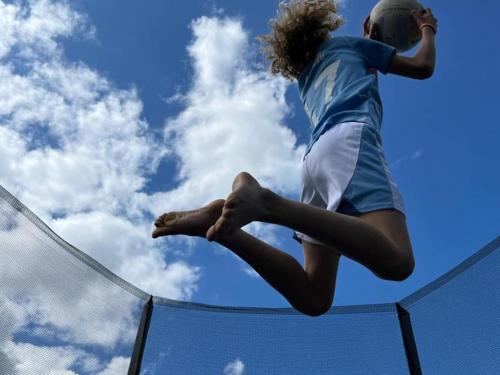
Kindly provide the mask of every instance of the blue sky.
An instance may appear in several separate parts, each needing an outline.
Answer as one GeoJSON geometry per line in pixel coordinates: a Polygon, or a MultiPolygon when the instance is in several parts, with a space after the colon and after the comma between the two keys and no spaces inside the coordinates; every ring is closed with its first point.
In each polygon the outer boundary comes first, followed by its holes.
{"type": "MultiPolygon", "coordinates": [[[[151,144],[156,153],[142,149],[137,158],[141,160],[128,175],[139,179],[133,181],[134,203],[130,213],[124,201],[114,202],[115,191],[101,181],[92,185],[103,206],[87,203],[77,206],[63,204],[56,210],[39,204],[35,198],[39,192],[21,177],[13,179],[3,170],[0,181],[53,226],[58,233],[127,279],[147,290],[163,296],[213,304],[243,306],[284,307],[289,304],[261,279],[252,274],[240,260],[218,246],[203,241],[163,240],[156,244],[147,244],[164,260],[163,269],[176,262],[185,266],[182,292],[166,284],[178,279],[157,269],[158,279],[142,282],[125,264],[141,252],[130,252],[119,262],[114,259],[113,241],[121,241],[119,229],[111,240],[104,233],[91,233],[95,241],[81,238],[70,229],[81,215],[94,213],[94,224],[107,215],[117,218],[122,211],[131,220],[118,227],[126,230],[132,226],[149,236],[147,224],[158,212],[172,209],[171,202],[179,202],[181,208],[193,208],[228,193],[233,175],[240,169],[260,171],[265,182],[285,195],[297,199],[300,189],[297,160],[309,136],[309,126],[300,104],[295,86],[260,77],[264,71],[257,54],[255,36],[267,32],[267,21],[275,14],[276,2],[190,1],[175,3],[151,0],[135,1],[88,1],[71,1],[70,10],[85,17],[80,26],[53,38],[64,64],[78,63],[104,80],[109,87],[88,85],[83,89],[108,95],[109,91],[136,92],[130,100],[143,106],[131,117],[142,126],[141,147],[151,144]],[[234,89],[236,71],[266,82],[263,88],[254,83],[242,89],[270,90],[279,95],[286,89],[284,104],[279,101],[252,118],[249,110],[232,114],[238,102],[225,95],[219,107],[210,103],[210,118],[195,111],[204,106],[188,98],[198,93],[205,56],[212,49],[218,50],[212,62],[224,61],[223,54],[240,60],[237,67],[230,66],[228,75],[217,78],[234,89]],[[232,125],[235,137],[240,133],[252,139],[251,147],[238,162],[225,163],[237,149],[226,147],[211,150],[221,156],[203,166],[197,153],[205,150],[185,148],[201,144],[189,140],[220,116],[221,122],[228,122],[234,114],[236,120],[232,125]],[[253,121],[264,120],[276,127],[274,135],[289,128],[286,139],[258,139],[263,134],[251,129],[253,121]],[[219,174],[216,189],[208,176],[216,170],[219,174]],[[263,150],[268,152],[264,159],[246,160],[263,150]],[[200,43],[199,53],[188,53],[187,46],[200,43]],[[272,150],[285,150],[275,165],[272,150]],[[120,207],[111,214],[106,206],[116,204],[120,207]],[[206,194],[196,200],[196,189],[202,189],[206,194]],[[236,29],[212,36],[225,27],[236,29]],[[219,39],[225,36],[232,39],[224,45],[219,39]],[[193,36],[196,26],[203,35],[193,36]],[[139,216],[142,226],[135,226],[139,216]],[[98,246],[104,238],[107,245],[98,246]],[[174,130],[165,132],[166,125],[174,130]]],[[[500,210],[498,160],[499,121],[496,66],[499,56],[495,34],[495,16],[500,10],[499,3],[491,0],[473,8],[461,0],[451,5],[436,1],[429,3],[440,22],[437,40],[438,56],[436,71],[431,80],[416,81],[390,76],[380,77],[385,114],[382,134],[387,159],[404,196],[416,260],[416,269],[411,278],[402,283],[381,281],[357,264],[343,258],[340,265],[335,304],[346,305],[397,301],[431,281],[472,254],[498,235],[500,210]]],[[[359,35],[362,21],[376,1],[349,0],[342,3],[341,12],[348,21],[337,33],[341,35],[359,35]]],[[[303,261],[301,248],[292,239],[290,230],[256,226],[252,231],[303,261]]],[[[42,125],[18,132],[23,138],[35,133],[41,140],[30,145],[31,149],[52,147],[57,148],[62,135],[42,125]]],[[[49,192],[51,202],[72,200],[71,191],[80,191],[65,177],[68,194],[49,192]]],[[[124,239],[124,243],[136,246],[140,242],[124,239]]],[[[205,131],[217,132],[211,124],[205,131]]],[[[51,167],[58,168],[57,157],[51,167]]],[[[38,125],[50,120],[38,119],[38,125]]],[[[117,189],[126,195],[127,189],[117,189]]]]}
{"type": "MultiPolygon", "coordinates": [[[[153,241],[150,237],[154,218],[165,211],[195,208],[228,194],[234,175],[244,169],[254,174],[264,185],[292,199],[300,198],[300,162],[311,130],[298,98],[296,86],[267,74],[254,37],[268,31],[267,21],[275,15],[277,1],[197,1],[173,2],[154,0],[129,1],[73,0],[69,2],[54,0],[0,1],[0,184],[26,204],[63,238],[146,292],[172,299],[230,306],[289,307],[288,302],[227,249],[200,239],[181,237],[153,241]]],[[[403,283],[381,281],[361,266],[345,258],[340,261],[335,306],[395,302],[412,293],[460,263],[499,235],[500,221],[499,127],[497,62],[500,58],[496,33],[496,16],[500,11],[500,2],[487,0],[475,7],[461,0],[452,4],[438,1],[427,2],[439,20],[437,67],[433,78],[422,82],[391,76],[379,77],[385,112],[381,133],[387,158],[404,197],[416,261],[415,273],[403,283]]],[[[122,345],[132,345],[135,326],[130,314],[138,311],[135,302],[123,297],[122,305],[130,307],[120,316],[106,306],[94,312],[95,322],[107,322],[113,316],[114,328],[104,341],[99,323],[81,332],[79,309],[60,317],[48,296],[35,296],[21,278],[12,288],[22,290],[34,306],[20,306],[13,296],[8,303],[0,299],[1,315],[12,316],[10,327],[1,327],[5,341],[25,370],[85,368],[92,374],[106,375],[124,372],[129,362],[122,345]],[[66,343],[54,348],[36,348],[42,361],[26,360],[23,330],[31,326],[56,328],[78,343],[106,348],[114,358],[97,358],[66,343]]],[[[255,223],[245,229],[303,261],[302,251],[287,229],[255,223]]],[[[341,35],[360,35],[362,22],[376,1],[345,0],[339,9],[348,22],[337,33],[341,35]]],[[[89,289],[77,298],[106,298],[110,291],[89,289]]],[[[76,296],[66,295],[67,309],[80,306],[76,296]]],[[[28,270],[38,269],[38,257],[29,258],[28,270]]]]}

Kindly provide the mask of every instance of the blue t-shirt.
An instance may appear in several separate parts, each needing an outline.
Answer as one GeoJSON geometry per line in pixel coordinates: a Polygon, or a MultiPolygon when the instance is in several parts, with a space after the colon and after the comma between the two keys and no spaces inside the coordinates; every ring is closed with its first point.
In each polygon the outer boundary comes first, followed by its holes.
{"type": "Polygon", "coordinates": [[[379,129],[381,125],[383,110],[378,88],[377,70],[386,74],[392,58],[396,51],[392,46],[369,39],[357,37],[334,37],[327,40],[320,45],[316,57],[301,73],[298,79],[298,83],[301,99],[313,127],[310,141],[306,151],[306,155],[320,136],[337,124],[351,121],[364,122],[372,125],[379,129]]]}

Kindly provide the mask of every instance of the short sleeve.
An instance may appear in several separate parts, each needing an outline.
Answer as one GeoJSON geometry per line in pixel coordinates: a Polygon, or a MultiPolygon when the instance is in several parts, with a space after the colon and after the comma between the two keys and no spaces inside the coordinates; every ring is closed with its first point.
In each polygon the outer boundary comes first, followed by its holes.
{"type": "Polygon", "coordinates": [[[389,68],[391,61],[393,57],[396,52],[395,48],[387,44],[370,39],[366,38],[355,38],[353,45],[354,49],[359,53],[369,66],[378,70],[382,73],[386,74],[389,68]]]}

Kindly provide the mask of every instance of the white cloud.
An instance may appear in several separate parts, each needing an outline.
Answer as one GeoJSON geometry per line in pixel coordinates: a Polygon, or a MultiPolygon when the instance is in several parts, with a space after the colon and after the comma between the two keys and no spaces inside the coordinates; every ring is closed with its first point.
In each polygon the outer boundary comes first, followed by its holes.
{"type": "MultiPolygon", "coordinates": [[[[14,47],[19,47],[21,56],[31,57],[35,54],[54,54],[59,52],[58,45],[56,39],[59,37],[69,36],[83,25],[84,21],[84,17],[80,14],[74,12],[63,2],[56,2],[48,0],[31,0],[28,7],[20,6],[18,3],[10,4],[0,1],[0,28],[2,31],[2,37],[0,41],[0,58],[7,56],[14,47]]],[[[87,36],[92,34],[92,29],[86,29],[87,36]]]]}
{"type": "MultiPolygon", "coordinates": [[[[57,38],[88,29],[84,17],[73,11],[68,4],[40,0],[29,2],[29,6],[1,4],[5,12],[0,14],[0,23],[8,28],[9,42],[4,43],[2,57],[23,54],[23,69],[17,69],[6,59],[0,61],[0,181],[71,243],[81,248],[121,276],[149,292],[172,298],[190,299],[196,288],[200,268],[183,263],[168,262],[158,251],[161,242],[154,242],[149,238],[151,214],[158,215],[164,210],[191,209],[228,194],[233,177],[242,169],[251,172],[265,185],[284,193],[294,193],[299,185],[299,168],[303,146],[296,148],[296,137],[283,123],[289,109],[284,98],[287,83],[253,68],[245,62],[249,48],[248,35],[238,20],[201,17],[191,24],[194,38],[188,49],[195,73],[191,89],[182,97],[186,107],[179,115],[167,121],[165,135],[166,147],[162,148],[148,134],[148,125],[142,117],[142,104],[134,89],[121,90],[81,62],[67,62],[57,38]],[[179,166],[177,188],[149,196],[141,192],[166,154],[174,157],[179,166]],[[172,280],[172,274],[182,278],[172,280]]],[[[251,232],[270,242],[278,241],[271,228],[256,223],[247,227],[251,232]]]]}
{"type": "Polygon", "coordinates": [[[245,365],[244,364],[238,357],[234,362],[229,363],[224,369],[223,375],[242,375],[244,372],[245,365]]]}
{"type": "MultiPolygon", "coordinates": [[[[50,329],[32,330],[34,320],[30,318],[28,310],[34,305],[16,304],[3,295],[0,299],[0,355],[0,368],[3,373],[15,375],[47,374],[56,375],[72,375],[77,373],[69,369],[77,367],[81,369],[80,374],[119,375],[126,373],[131,358],[119,357],[112,358],[107,364],[96,357],[91,348],[81,349],[75,346],[75,342],[61,346],[47,346],[25,342],[14,342],[13,337],[15,332],[22,331],[23,325],[30,324],[31,334],[38,334],[41,339],[52,339],[50,329]]],[[[73,319],[77,320],[73,328],[80,326],[96,333],[93,329],[97,327],[85,320],[85,315],[89,315],[96,319],[105,319],[98,328],[104,337],[109,328],[113,329],[109,324],[113,318],[122,319],[118,316],[126,311],[114,310],[112,316],[97,316],[95,311],[90,311],[88,303],[75,306],[72,311],[51,299],[50,295],[44,294],[41,298],[45,298],[47,303],[52,303],[54,312],[64,316],[65,320],[70,315],[74,315],[73,319]],[[63,309],[66,314],[60,314],[63,309]]],[[[20,295],[26,299],[31,297],[24,290],[20,290],[20,295]]],[[[5,277],[0,281],[5,284],[5,277]]],[[[95,307],[99,307],[98,302],[95,307]]]]}
{"type": "Polygon", "coordinates": [[[422,155],[422,151],[420,150],[415,151],[412,155],[411,158],[413,160],[419,159],[422,155]]]}
{"type": "MultiPolygon", "coordinates": [[[[185,104],[184,110],[166,123],[165,138],[168,150],[179,165],[177,178],[180,183],[175,190],[156,194],[151,201],[151,210],[159,215],[164,209],[169,211],[188,209],[203,205],[216,198],[226,197],[230,192],[232,181],[235,175],[242,170],[250,172],[265,186],[286,195],[297,195],[300,184],[300,165],[305,146],[297,146],[295,134],[283,124],[290,110],[285,100],[287,81],[271,76],[248,63],[250,56],[249,36],[238,20],[201,17],[192,23],[194,38],[188,49],[193,65],[194,79],[191,87],[182,98],[181,102],[185,104]]],[[[254,235],[267,242],[277,246],[283,244],[272,225],[253,223],[244,228],[254,235]]],[[[228,251],[216,252],[220,254],[232,254],[240,262],[244,261],[228,251]]]]}
{"type": "Polygon", "coordinates": [[[77,261],[21,216],[19,216],[14,228],[8,231],[0,231],[0,241],[2,245],[2,273],[0,273],[0,290],[2,297],[7,299],[5,305],[10,306],[10,310],[17,313],[15,331],[30,325],[41,328],[45,337],[56,337],[61,340],[77,344],[97,345],[112,349],[119,343],[132,343],[135,337],[141,301],[99,274],[77,261]]]}
{"type": "Polygon", "coordinates": [[[190,299],[196,288],[198,268],[185,263],[166,262],[165,257],[159,251],[159,245],[150,238],[151,218],[143,206],[148,199],[141,191],[157,167],[164,152],[148,133],[148,125],[142,117],[143,106],[134,89],[121,90],[81,62],[67,62],[57,38],[92,28],[85,27],[85,18],[71,9],[66,2],[32,1],[27,4],[1,5],[4,12],[0,14],[0,25],[8,26],[10,38],[2,47],[4,59],[0,62],[0,181],[68,241],[81,248],[121,276],[149,292],[172,298],[190,299]],[[173,280],[173,275],[181,278],[173,280]]]}
{"type": "Polygon", "coordinates": [[[21,343],[15,344],[13,342],[7,350],[17,362],[16,370],[19,375],[40,374],[63,375],[77,375],[76,373],[67,369],[80,364],[88,372],[95,370],[97,363],[94,357],[81,350],[70,347],[55,347],[37,346],[27,343],[21,343]]]}
{"type": "Polygon", "coordinates": [[[123,217],[118,217],[107,213],[94,211],[87,213],[75,214],[63,219],[53,220],[53,228],[60,233],[65,233],[65,238],[71,242],[77,244],[109,267],[116,273],[122,276],[151,293],[174,299],[190,300],[197,288],[201,269],[181,261],[167,263],[164,258],[164,254],[157,248],[151,248],[150,229],[148,223],[141,223],[135,224],[123,217]],[[144,251],[149,247],[151,251],[144,251]]]}
{"type": "Polygon", "coordinates": [[[409,156],[404,156],[390,163],[390,167],[393,168],[399,167],[402,164],[409,160],[414,161],[419,159],[422,155],[422,151],[421,150],[417,150],[414,152],[409,156]]]}
{"type": "Polygon", "coordinates": [[[130,358],[121,357],[117,357],[112,359],[112,360],[104,370],[99,373],[99,375],[122,375],[127,373],[128,371],[129,366],[130,362],[130,358]]]}
{"type": "Polygon", "coordinates": [[[261,276],[252,268],[243,266],[243,270],[249,277],[259,279],[257,278],[261,278],[261,276]]]}
{"type": "MultiPolygon", "coordinates": [[[[283,79],[275,78],[249,64],[249,34],[244,30],[240,21],[228,18],[202,17],[192,23],[194,38],[188,49],[193,65],[194,78],[191,88],[183,95],[184,110],[175,117],[167,120],[165,131],[165,140],[171,156],[178,162],[179,168],[177,178],[179,183],[176,189],[155,195],[151,202],[151,210],[158,214],[163,210],[191,209],[218,198],[225,197],[230,193],[233,177],[242,170],[250,172],[265,186],[285,194],[296,194],[300,185],[300,165],[305,146],[297,146],[295,134],[283,124],[290,110],[285,100],[286,83],[283,79]]],[[[246,229],[266,240],[273,242],[277,240],[271,227],[262,230],[262,225],[255,223],[246,229]]]]}
{"type": "Polygon", "coordinates": [[[16,361],[9,352],[6,351],[6,347],[11,343],[13,333],[16,331],[19,326],[19,321],[21,318],[16,310],[12,307],[12,303],[8,299],[3,296],[0,296],[0,367],[6,374],[16,374],[15,369],[16,361]]]}

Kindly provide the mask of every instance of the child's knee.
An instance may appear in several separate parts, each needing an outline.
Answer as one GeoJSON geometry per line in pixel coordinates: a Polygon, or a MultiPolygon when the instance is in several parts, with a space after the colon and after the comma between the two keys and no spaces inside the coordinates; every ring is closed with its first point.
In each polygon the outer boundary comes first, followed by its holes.
{"type": "Polygon", "coordinates": [[[415,262],[412,255],[408,256],[405,256],[398,262],[387,270],[385,275],[382,275],[382,278],[389,281],[397,281],[401,282],[409,278],[413,274],[415,266],[415,262]]]}
{"type": "Polygon", "coordinates": [[[322,315],[326,313],[331,309],[333,302],[333,296],[326,296],[319,298],[318,297],[305,299],[300,303],[293,306],[293,307],[302,313],[309,316],[313,317],[317,317],[322,315]]]}

